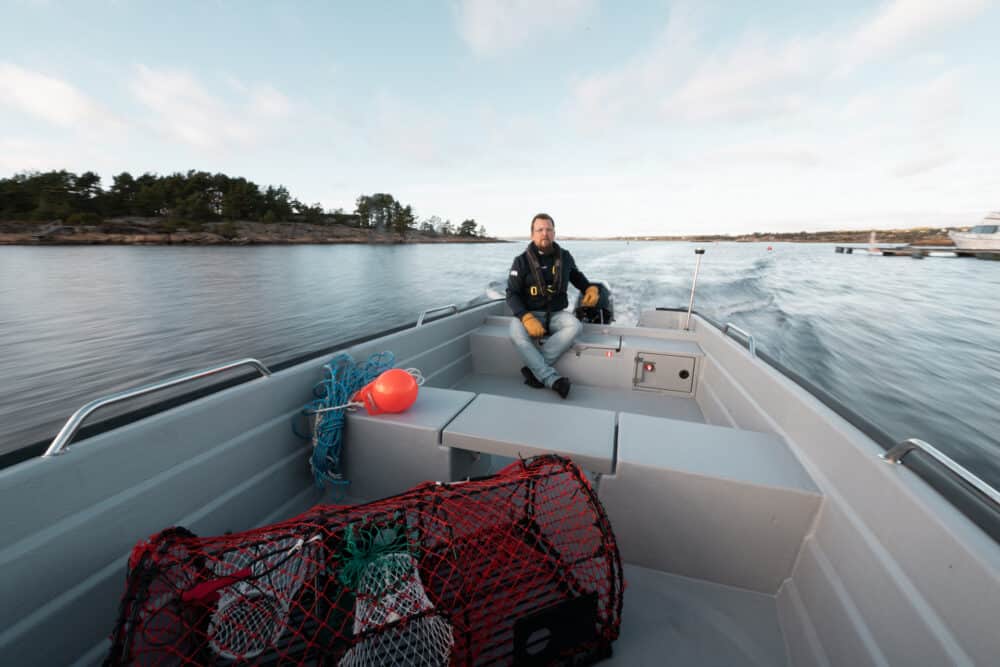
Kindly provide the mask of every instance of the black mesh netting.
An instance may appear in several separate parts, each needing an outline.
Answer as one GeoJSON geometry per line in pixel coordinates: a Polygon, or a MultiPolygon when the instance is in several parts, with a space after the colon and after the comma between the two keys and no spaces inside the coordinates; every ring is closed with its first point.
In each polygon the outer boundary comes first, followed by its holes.
{"type": "Polygon", "coordinates": [[[181,528],[168,529],[137,545],[130,558],[126,589],[107,664],[178,665],[242,664],[411,665],[516,665],[580,664],[606,657],[618,635],[624,583],[619,554],[611,526],[587,478],[568,460],[552,455],[513,463],[493,477],[452,484],[424,483],[401,495],[358,506],[318,506],[289,521],[237,534],[200,538],[181,528]]]}

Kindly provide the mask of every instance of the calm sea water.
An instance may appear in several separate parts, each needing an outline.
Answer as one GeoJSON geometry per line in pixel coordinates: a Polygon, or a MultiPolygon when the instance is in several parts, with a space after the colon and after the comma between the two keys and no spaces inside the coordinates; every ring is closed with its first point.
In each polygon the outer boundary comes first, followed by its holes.
{"type": "MultiPolygon", "coordinates": [[[[0,452],[50,438],[72,411],[93,398],[153,380],[247,356],[272,363],[411,320],[423,309],[480,298],[489,282],[502,281],[521,244],[479,245],[202,247],[0,247],[0,452]]],[[[898,439],[920,436],[1000,487],[1000,262],[937,258],[922,260],[835,254],[831,245],[761,244],[708,244],[702,263],[696,308],[718,320],[733,323],[753,333],[760,346],[898,439]]],[[[689,244],[565,241],[589,279],[608,279],[614,291],[619,322],[633,324],[642,308],[686,306],[695,257],[689,244]]]]}

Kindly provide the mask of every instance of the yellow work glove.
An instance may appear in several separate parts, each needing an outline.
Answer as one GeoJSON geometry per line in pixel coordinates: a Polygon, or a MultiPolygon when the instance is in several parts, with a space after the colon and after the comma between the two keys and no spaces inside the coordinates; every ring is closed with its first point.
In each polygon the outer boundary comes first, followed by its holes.
{"type": "Polygon", "coordinates": [[[586,307],[593,307],[597,305],[599,300],[599,288],[596,286],[590,286],[585,291],[581,302],[581,306],[586,307]]]}
{"type": "Polygon", "coordinates": [[[535,338],[539,338],[545,336],[545,329],[541,322],[532,314],[530,312],[523,315],[521,319],[522,323],[530,337],[535,338]]]}

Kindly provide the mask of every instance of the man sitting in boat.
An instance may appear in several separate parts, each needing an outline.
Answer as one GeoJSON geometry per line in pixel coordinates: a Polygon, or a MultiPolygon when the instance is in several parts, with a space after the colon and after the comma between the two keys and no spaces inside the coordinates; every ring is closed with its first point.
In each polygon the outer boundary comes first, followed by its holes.
{"type": "Polygon", "coordinates": [[[553,366],[561,355],[570,348],[582,328],[581,322],[568,311],[567,283],[571,283],[584,293],[581,305],[588,308],[597,305],[599,298],[599,287],[591,284],[577,267],[571,254],[555,243],[554,219],[546,213],[538,213],[531,221],[531,241],[526,250],[515,258],[509,273],[506,301],[516,319],[511,323],[510,337],[526,365],[521,370],[525,383],[537,388],[549,387],[565,399],[570,391],[570,379],[560,376],[553,366]],[[550,336],[543,343],[540,339],[546,335],[550,336]]]}

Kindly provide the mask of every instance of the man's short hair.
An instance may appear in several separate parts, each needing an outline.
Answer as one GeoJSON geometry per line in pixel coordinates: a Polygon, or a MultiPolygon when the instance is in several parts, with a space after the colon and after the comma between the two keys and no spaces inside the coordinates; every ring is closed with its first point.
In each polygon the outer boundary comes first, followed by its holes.
{"type": "Polygon", "coordinates": [[[549,221],[552,225],[554,229],[555,224],[553,218],[548,214],[543,212],[537,214],[532,218],[531,225],[531,233],[534,233],[534,224],[536,220],[540,219],[549,221]]]}

